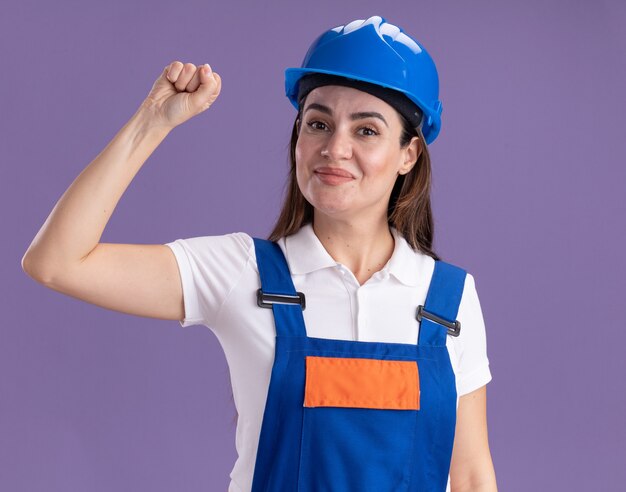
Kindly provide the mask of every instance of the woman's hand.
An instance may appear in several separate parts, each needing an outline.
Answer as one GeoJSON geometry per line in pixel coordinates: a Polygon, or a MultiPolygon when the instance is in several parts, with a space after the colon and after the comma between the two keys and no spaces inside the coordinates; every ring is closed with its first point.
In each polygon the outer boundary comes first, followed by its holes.
{"type": "Polygon", "coordinates": [[[183,63],[179,61],[174,61],[163,69],[146,98],[142,103],[142,108],[150,113],[151,120],[157,125],[172,129],[194,116],[204,111],[210,107],[219,95],[221,88],[221,78],[217,73],[213,72],[208,64],[197,67],[191,63],[183,63]],[[204,72],[208,68],[208,73],[204,72]]]}

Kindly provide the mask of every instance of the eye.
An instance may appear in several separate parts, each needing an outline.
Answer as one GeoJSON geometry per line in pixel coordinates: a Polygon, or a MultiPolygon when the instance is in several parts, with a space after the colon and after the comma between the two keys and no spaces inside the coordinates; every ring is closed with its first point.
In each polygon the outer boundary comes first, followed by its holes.
{"type": "Polygon", "coordinates": [[[372,128],[368,127],[362,127],[361,129],[372,133],[368,133],[364,136],[373,136],[378,135],[378,132],[372,128]]]}
{"type": "Polygon", "coordinates": [[[320,128],[315,125],[323,125],[325,128],[326,124],[316,120],[313,120],[308,122],[307,121],[307,125],[313,129],[316,130],[323,130],[323,128],[320,128]]]}
{"type": "MultiPolygon", "coordinates": [[[[323,131],[327,129],[326,124],[318,120],[312,120],[305,123],[314,130],[319,130],[323,131]]],[[[359,127],[359,131],[364,131],[366,132],[362,135],[367,137],[372,136],[376,136],[380,134],[374,129],[368,126],[359,127]]]]}

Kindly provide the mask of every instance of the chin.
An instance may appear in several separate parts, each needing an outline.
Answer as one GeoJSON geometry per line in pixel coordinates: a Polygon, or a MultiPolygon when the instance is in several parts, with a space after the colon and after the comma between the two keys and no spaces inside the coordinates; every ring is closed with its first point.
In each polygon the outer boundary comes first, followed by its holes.
{"type": "Polygon", "coordinates": [[[338,199],[336,195],[331,197],[327,196],[325,197],[316,194],[313,196],[309,195],[305,195],[306,200],[316,209],[320,212],[330,215],[347,211],[351,205],[344,200],[338,199]]]}
{"type": "Polygon", "coordinates": [[[330,217],[337,218],[343,218],[347,216],[350,212],[350,208],[344,205],[337,204],[321,203],[311,203],[314,208],[316,212],[330,217]]]}

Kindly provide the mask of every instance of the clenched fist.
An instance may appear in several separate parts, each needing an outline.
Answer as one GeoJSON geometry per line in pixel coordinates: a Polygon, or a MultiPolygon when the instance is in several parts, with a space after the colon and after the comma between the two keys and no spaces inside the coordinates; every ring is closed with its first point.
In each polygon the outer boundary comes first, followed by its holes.
{"type": "Polygon", "coordinates": [[[149,111],[156,124],[170,128],[174,128],[194,116],[204,111],[210,107],[219,95],[221,88],[221,78],[217,73],[213,72],[208,64],[197,67],[191,63],[183,63],[179,61],[175,61],[165,67],[155,82],[150,92],[142,104],[143,109],[149,111]]]}

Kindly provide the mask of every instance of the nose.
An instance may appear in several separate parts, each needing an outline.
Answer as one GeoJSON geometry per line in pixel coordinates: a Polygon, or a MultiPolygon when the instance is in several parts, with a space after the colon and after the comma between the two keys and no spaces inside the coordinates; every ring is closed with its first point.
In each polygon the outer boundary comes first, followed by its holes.
{"type": "Polygon", "coordinates": [[[350,159],[352,156],[352,148],[350,136],[340,130],[336,130],[327,137],[326,144],[323,148],[321,154],[328,157],[333,160],[337,161],[339,160],[350,159]]]}

